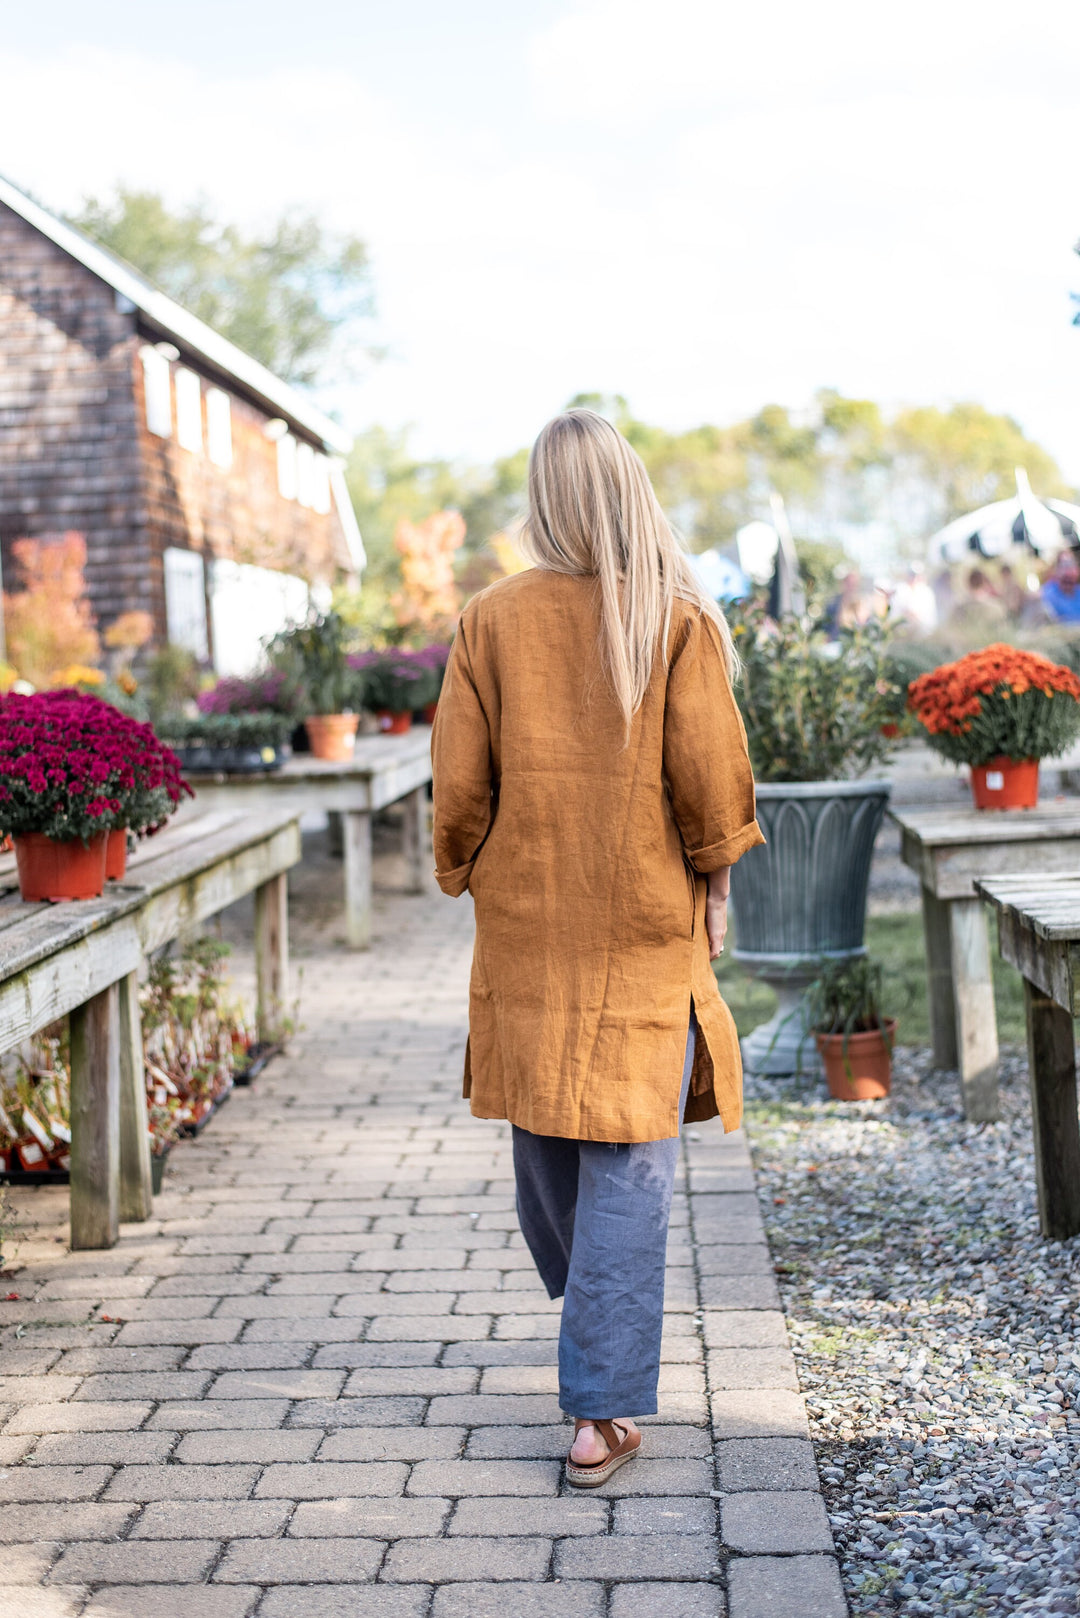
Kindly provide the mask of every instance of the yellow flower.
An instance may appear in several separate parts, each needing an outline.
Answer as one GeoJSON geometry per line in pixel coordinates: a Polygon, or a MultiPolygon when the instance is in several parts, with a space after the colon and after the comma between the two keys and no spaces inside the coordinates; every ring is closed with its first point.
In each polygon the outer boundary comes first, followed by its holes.
{"type": "Polygon", "coordinates": [[[53,688],[63,688],[82,685],[87,686],[95,686],[103,684],[105,680],[105,673],[95,668],[75,663],[54,672],[49,679],[53,688]]]}

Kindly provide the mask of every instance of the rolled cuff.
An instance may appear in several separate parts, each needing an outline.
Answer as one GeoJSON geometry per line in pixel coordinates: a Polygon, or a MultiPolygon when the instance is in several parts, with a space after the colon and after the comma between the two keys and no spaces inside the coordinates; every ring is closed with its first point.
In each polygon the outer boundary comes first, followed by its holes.
{"type": "Polygon", "coordinates": [[[721,868],[733,865],[745,853],[751,848],[766,843],[755,819],[729,837],[720,842],[701,849],[687,852],[687,858],[695,871],[704,875],[721,868]]]}
{"type": "Polygon", "coordinates": [[[467,890],[470,876],[475,862],[471,860],[447,872],[442,873],[436,870],[434,874],[437,882],[444,894],[453,897],[458,897],[467,890]]]}

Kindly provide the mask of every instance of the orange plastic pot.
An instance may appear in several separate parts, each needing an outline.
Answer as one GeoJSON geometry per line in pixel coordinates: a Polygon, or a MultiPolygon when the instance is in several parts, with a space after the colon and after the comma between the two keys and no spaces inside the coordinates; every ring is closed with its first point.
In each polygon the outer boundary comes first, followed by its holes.
{"type": "Polygon", "coordinates": [[[101,831],[85,846],[81,840],[57,841],[41,833],[24,833],[14,838],[21,897],[27,901],[87,899],[100,896],[104,889],[107,833],[101,831]]]}
{"type": "Polygon", "coordinates": [[[127,845],[127,829],[122,827],[110,831],[107,838],[105,872],[106,880],[122,880],[126,873],[127,845]]]}
{"type": "Polygon", "coordinates": [[[897,1020],[886,1018],[885,1028],[850,1034],[816,1034],[816,1042],[824,1064],[830,1096],[839,1100],[858,1100],[879,1099],[889,1094],[891,1086],[891,1048],[895,1035],[897,1020]]]}
{"type": "Polygon", "coordinates": [[[380,733],[387,735],[395,735],[407,733],[410,729],[412,724],[412,711],[394,711],[381,709],[376,711],[376,717],[378,721],[380,733]]]}
{"type": "Polygon", "coordinates": [[[1037,807],[1039,788],[1039,759],[1015,761],[1005,757],[999,757],[989,761],[985,766],[971,766],[971,784],[976,809],[1024,809],[1037,807]]]}
{"type": "Polygon", "coordinates": [[[422,711],[424,723],[430,725],[434,724],[438,704],[438,700],[425,705],[422,711]]]}
{"type": "Polygon", "coordinates": [[[359,718],[356,714],[338,714],[332,715],[310,716],[304,721],[313,757],[328,762],[349,762],[353,757],[359,718]]]}

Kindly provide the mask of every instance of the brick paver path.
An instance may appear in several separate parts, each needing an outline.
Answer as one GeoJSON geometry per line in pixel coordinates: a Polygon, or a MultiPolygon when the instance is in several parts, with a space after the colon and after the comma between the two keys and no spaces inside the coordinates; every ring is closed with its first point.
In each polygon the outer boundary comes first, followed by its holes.
{"type": "Polygon", "coordinates": [[[467,901],[381,896],[375,950],[359,957],[339,949],[319,907],[318,860],[298,874],[304,1027],[291,1053],[233,1099],[199,1140],[176,1150],[152,1223],[127,1227],[110,1253],[66,1251],[66,1193],[9,1193],[23,1270],[0,1288],[20,1294],[0,1307],[0,1618],[717,1618],[839,1618],[846,1612],[743,1140],[708,1124],[690,1132],[673,1208],[660,1417],[647,1422],[644,1453],[593,1495],[567,1491],[559,1473],[570,1433],[555,1400],[558,1308],[545,1298],[516,1227],[508,1127],[471,1119],[459,1091],[472,916],[467,901]]]}

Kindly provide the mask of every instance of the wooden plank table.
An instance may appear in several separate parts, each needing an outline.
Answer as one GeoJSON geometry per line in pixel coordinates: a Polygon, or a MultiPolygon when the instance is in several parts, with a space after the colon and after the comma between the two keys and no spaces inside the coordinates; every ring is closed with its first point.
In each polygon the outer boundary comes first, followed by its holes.
{"type": "Polygon", "coordinates": [[[921,884],[930,1022],[935,1061],[940,1068],[959,1068],[965,1116],[976,1121],[991,1121],[999,1115],[997,1087],[998,1043],[986,914],[976,891],[976,879],[1033,872],[1069,872],[1080,868],[1080,802],[1042,804],[1034,810],[977,811],[972,808],[889,809],[901,832],[901,858],[918,876],[921,884]]]}
{"type": "Polygon", "coordinates": [[[101,899],[60,903],[24,903],[19,897],[13,856],[0,857],[0,1051],[9,1050],[51,1022],[69,1013],[71,1038],[71,1227],[73,1248],[103,1248],[116,1243],[119,1220],[143,1220],[151,1212],[150,1163],[138,990],[140,966],[146,956],[252,891],[255,895],[258,1037],[271,1040],[279,1028],[288,999],[287,870],[300,859],[300,828],[294,811],[255,815],[235,809],[193,815],[139,845],[123,882],[109,884],[101,899]]]}
{"type": "Polygon", "coordinates": [[[1070,872],[1028,873],[979,880],[976,891],[997,909],[1000,953],[1023,975],[1039,1212],[1043,1235],[1056,1240],[1080,1234],[1080,1121],[1078,1117],[1074,1020],[1080,1013],[1080,870],[1070,872]]]}
{"type": "Polygon", "coordinates": [[[346,763],[329,763],[300,754],[275,771],[245,773],[189,774],[200,808],[289,809],[298,814],[313,811],[338,812],[342,817],[346,938],[349,947],[366,950],[371,943],[372,869],[371,817],[375,811],[404,800],[404,847],[408,867],[407,892],[423,892],[426,870],[431,863],[427,825],[427,786],[431,779],[430,726],[415,726],[402,736],[364,736],[357,741],[354,758],[346,763]]]}

